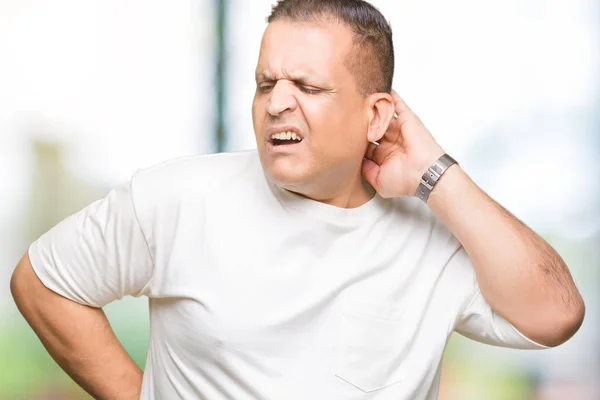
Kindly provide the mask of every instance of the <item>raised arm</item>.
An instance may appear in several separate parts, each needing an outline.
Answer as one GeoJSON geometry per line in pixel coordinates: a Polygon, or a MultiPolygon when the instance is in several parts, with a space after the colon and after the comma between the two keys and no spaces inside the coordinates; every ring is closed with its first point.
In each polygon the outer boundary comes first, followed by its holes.
{"type": "MultiPolygon", "coordinates": [[[[455,165],[450,167],[434,188],[427,203],[432,211],[459,241],[471,258],[481,292],[491,308],[531,340],[546,346],[555,346],[569,339],[578,329],[584,318],[584,303],[563,260],[549,244],[488,196],[474,183],[460,167],[455,165]]],[[[367,181],[384,197],[415,196],[422,175],[444,152],[420,120],[393,90],[391,96],[397,116],[387,125],[387,119],[378,117],[369,125],[369,141],[378,141],[380,145],[370,145],[365,156],[362,172],[367,181]]],[[[377,107],[374,107],[373,115],[378,116],[377,107]]]]}
{"type": "Polygon", "coordinates": [[[527,337],[545,346],[556,346],[568,340],[579,328],[584,318],[584,303],[575,285],[567,266],[561,257],[547,242],[483,192],[465,173],[459,166],[450,168],[433,190],[428,202],[431,209],[456,237],[471,257],[483,296],[494,310],[501,315],[527,337]]]}

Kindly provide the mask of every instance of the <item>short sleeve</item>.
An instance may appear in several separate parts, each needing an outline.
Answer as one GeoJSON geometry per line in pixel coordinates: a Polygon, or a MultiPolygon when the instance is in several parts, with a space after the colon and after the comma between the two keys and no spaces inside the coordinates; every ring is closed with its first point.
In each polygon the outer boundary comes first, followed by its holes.
{"type": "Polygon", "coordinates": [[[46,287],[63,296],[76,302],[95,307],[102,307],[108,303],[128,295],[139,296],[143,293],[152,276],[153,264],[149,249],[137,218],[132,193],[132,185],[131,181],[115,188],[104,198],[92,203],[82,210],[68,217],[55,226],[30,245],[28,252],[34,271],[46,287]]]}
{"type": "Polygon", "coordinates": [[[463,277],[469,281],[467,296],[465,301],[466,305],[458,319],[455,331],[470,339],[487,344],[518,349],[544,349],[548,347],[533,341],[525,336],[506,320],[494,311],[484,298],[477,282],[474,269],[470,258],[462,246],[453,256],[450,262],[450,267],[462,270],[463,277]]]}

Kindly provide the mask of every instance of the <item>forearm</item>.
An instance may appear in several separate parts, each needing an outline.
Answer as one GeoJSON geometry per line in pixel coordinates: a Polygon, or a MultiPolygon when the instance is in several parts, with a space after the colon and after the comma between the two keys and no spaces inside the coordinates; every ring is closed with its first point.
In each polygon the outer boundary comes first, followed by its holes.
{"type": "Polygon", "coordinates": [[[25,255],[15,270],[11,282],[11,291],[18,308],[55,361],[84,389],[96,399],[139,399],[143,373],[125,351],[114,334],[106,317],[102,310],[78,304],[59,295],[46,288],[37,277],[31,266],[28,256],[25,255]]]}
{"type": "Polygon", "coordinates": [[[484,296],[493,309],[505,318],[524,334],[533,340],[550,346],[562,343],[577,331],[583,317],[584,308],[583,303],[567,267],[562,259],[550,245],[483,192],[457,165],[449,169],[436,186],[428,202],[431,209],[462,244],[472,259],[479,285],[484,296]]]}

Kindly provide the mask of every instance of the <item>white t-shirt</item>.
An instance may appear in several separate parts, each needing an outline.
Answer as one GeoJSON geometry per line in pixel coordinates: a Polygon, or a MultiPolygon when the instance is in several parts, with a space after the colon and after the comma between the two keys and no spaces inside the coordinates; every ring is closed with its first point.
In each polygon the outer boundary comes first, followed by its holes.
{"type": "Polygon", "coordinates": [[[29,253],[35,272],[47,287],[73,301],[99,308],[126,295],[146,295],[150,300],[150,338],[141,399],[378,399],[436,399],[438,391],[441,359],[448,339],[454,330],[477,341],[518,348],[541,348],[492,311],[480,293],[470,259],[459,243],[418,198],[382,199],[379,195],[356,209],[343,209],[308,199],[275,186],[265,178],[256,150],[181,158],[137,172],[129,182],[115,188],[107,196],[61,222],[31,245],[29,253]]]}

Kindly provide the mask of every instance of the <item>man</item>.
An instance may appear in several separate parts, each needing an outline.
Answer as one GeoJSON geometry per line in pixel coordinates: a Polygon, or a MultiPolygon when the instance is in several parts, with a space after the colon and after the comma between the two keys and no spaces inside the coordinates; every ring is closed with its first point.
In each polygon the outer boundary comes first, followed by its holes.
{"type": "Polygon", "coordinates": [[[100,399],[432,399],[437,397],[441,359],[447,341],[453,330],[485,343],[520,348],[545,348],[561,344],[576,332],[584,316],[584,304],[562,259],[547,243],[485,194],[443,150],[413,112],[391,88],[394,63],[390,26],[376,9],[362,0],[282,0],[274,7],[262,41],[256,73],[257,87],[253,105],[253,121],[258,150],[178,159],[138,172],[129,182],[65,220],[34,242],[15,270],[10,286],[18,307],[56,361],[88,392],[100,399]],[[116,339],[100,307],[125,295],[150,297],[150,342],[145,372],[139,370],[116,339]]]}

